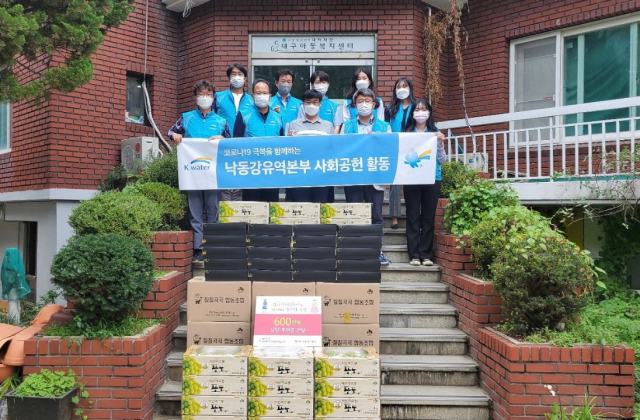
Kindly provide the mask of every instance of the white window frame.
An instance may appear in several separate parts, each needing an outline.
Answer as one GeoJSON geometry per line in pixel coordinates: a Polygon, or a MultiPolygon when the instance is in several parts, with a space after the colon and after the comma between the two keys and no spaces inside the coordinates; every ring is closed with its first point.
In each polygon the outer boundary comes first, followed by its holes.
{"type": "MultiPolygon", "coordinates": [[[[564,105],[564,91],[563,87],[564,79],[564,42],[565,38],[618,26],[622,26],[637,23],[640,31],[640,13],[635,13],[621,17],[612,18],[596,22],[588,23],[569,28],[536,35],[515,40],[510,43],[509,68],[509,113],[515,113],[515,104],[516,56],[516,46],[548,38],[555,38],[556,46],[556,59],[555,70],[556,74],[555,93],[555,109],[564,105]]],[[[553,122],[555,126],[560,126],[564,119],[560,116],[555,116],[553,122]]],[[[636,74],[629,74],[633,82],[631,85],[635,85],[635,77],[640,73],[640,69],[636,69],[636,74]]],[[[515,122],[509,122],[509,131],[513,133],[515,128],[515,122]]],[[[637,48],[634,50],[633,40],[632,39],[631,54],[633,60],[633,55],[636,54],[637,48]]],[[[615,138],[615,134],[608,133],[603,133],[607,140],[611,137],[615,138]]],[[[592,136],[594,140],[601,139],[602,134],[592,136]]],[[[620,133],[626,137],[630,137],[632,133],[620,133]]],[[[635,116],[633,107],[631,117],[635,116]]],[[[568,141],[574,140],[564,137],[568,141]]],[[[579,113],[578,122],[581,121],[579,113]]],[[[579,136],[580,139],[585,136],[579,136]]]]}
{"type": "Polygon", "coordinates": [[[7,103],[7,124],[6,128],[7,138],[7,143],[5,148],[0,149],[0,154],[4,154],[10,152],[11,150],[11,130],[12,112],[12,108],[11,103],[7,103]]]}

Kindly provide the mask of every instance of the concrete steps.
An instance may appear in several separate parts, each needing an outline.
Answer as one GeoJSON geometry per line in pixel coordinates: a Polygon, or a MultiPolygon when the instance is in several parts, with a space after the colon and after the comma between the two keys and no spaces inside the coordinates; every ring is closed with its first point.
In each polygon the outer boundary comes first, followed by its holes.
{"type": "Polygon", "coordinates": [[[381,389],[381,400],[383,401],[382,414],[382,419],[407,420],[421,419],[440,420],[488,420],[490,413],[490,399],[479,387],[449,386],[426,386],[404,385],[383,385],[381,389]]]}
{"type": "Polygon", "coordinates": [[[380,355],[465,355],[467,352],[467,336],[461,330],[454,328],[394,328],[380,327],[380,355]]]}
{"type": "Polygon", "coordinates": [[[425,282],[432,283],[440,281],[440,267],[435,265],[433,266],[411,266],[408,262],[402,263],[398,262],[385,267],[381,267],[382,279],[382,283],[399,282],[418,282],[423,283],[425,282]]]}
{"type": "Polygon", "coordinates": [[[384,303],[380,305],[380,326],[391,328],[455,328],[457,324],[457,310],[450,305],[437,303],[433,304],[420,304],[408,305],[396,303],[384,303]]]}
{"type": "Polygon", "coordinates": [[[381,283],[380,288],[380,299],[381,303],[394,303],[407,305],[433,303],[434,304],[444,304],[448,302],[448,298],[449,286],[442,283],[395,282],[391,283],[381,283]]]}
{"type": "Polygon", "coordinates": [[[406,229],[402,228],[394,229],[388,228],[384,228],[383,245],[406,245],[406,229]]]}
{"type": "Polygon", "coordinates": [[[406,245],[383,245],[382,250],[386,258],[392,263],[407,263],[410,261],[406,245]]]}
{"type": "Polygon", "coordinates": [[[476,386],[478,381],[478,365],[468,356],[457,355],[453,356],[439,355],[381,355],[382,385],[423,385],[456,386],[476,386]]]}

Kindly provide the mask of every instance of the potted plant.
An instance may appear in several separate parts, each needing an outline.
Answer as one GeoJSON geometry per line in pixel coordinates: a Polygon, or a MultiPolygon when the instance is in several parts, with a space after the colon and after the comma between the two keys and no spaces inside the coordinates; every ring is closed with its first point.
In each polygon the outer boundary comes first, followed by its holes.
{"type": "Polygon", "coordinates": [[[14,390],[6,394],[8,409],[8,420],[42,419],[59,420],[71,420],[74,414],[83,419],[88,418],[83,413],[83,409],[79,407],[74,410],[74,406],[80,402],[80,398],[88,398],[88,393],[84,388],[82,383],[76,380],[76,376],[72,370],[66,371],[51,371],[43,369],[40,373],[34,373],[26,376],[21,384],[14,390]]]}

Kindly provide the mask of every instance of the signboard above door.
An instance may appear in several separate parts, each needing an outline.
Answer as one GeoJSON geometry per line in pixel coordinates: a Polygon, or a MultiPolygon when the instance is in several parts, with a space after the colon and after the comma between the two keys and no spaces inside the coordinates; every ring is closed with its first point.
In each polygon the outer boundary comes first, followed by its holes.
{"type": "Polygon", "coordinates": [[[252,36],[252,51],[254,54],[267,53],[271,54],[276,53],[346,53],[375,52],[375,37],[370,35],[342,35],[338,36],[324,35],[320,36],[308,35],[293,35],[291,36],[284,35],[280,36],[252,36]]]}

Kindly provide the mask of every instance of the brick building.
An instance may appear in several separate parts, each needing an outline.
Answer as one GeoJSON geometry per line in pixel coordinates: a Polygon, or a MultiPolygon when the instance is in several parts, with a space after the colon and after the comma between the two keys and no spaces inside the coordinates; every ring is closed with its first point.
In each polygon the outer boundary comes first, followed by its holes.
{"type": "MultiPolygon", "coordinates": [[[[119,28],[111,30],[94,58],[95,80],[69,94],[55,94],[45,104],[20,103],[0,106],[0,251],[15,246],[23,250],[29,273],[37,278],[36,294],[43,294],[49,287],[49,266],[53,255],[72,234],[67,223],[69,212],[79,201],[93,196],[102,177],[120,161],[120,141],[131,137],[156,136],[140,109],[139,85],[143,78],[148,84],[154,121],[163,135],[181,113],[194,107],[191,88],[198,79],[212,79],[218,90],[227,89],[226,67],[235,61],[245,64],[250,71],[249,82],[258,75],[272,80],[277,68],[291,67],[298,75],[293,92],[297,96],[307,88],[310,73],[321,69],[333,76],[329,97],[342,100],[354,69],[363,66],[372,68],[379,96],[388,104],[394,80],[403,75],[414,79],[418,97],[424,91],[423,28],[431,13],[447,6],[449,0],[313,0],[301,2],[290,0],[198,0],[187,18],[182,15],[186,0],[136,1],[136,9],[119,28]]],[[[563,115],[561,107],[637,97],[638,33],[640,2],[607,0],[552,1],[548,0],[471,0],[462,20],[470,38],[463,51],[466,73],[466,100],[468,113],[479,133],[529,129],[543,117],[516,120],[517,113],[557,109],[564,123],[635,117],[635,107],[624,105],[607,113],[581,112],[563,115]],[[591,71],[594,60],[600,65],[614,62],[616,71],[591,71]],[[627,82],[613,88],[611,81],[626,77],[627,82]],[[616,45],[607,45],[607,39],[616,39],[616,45]]],[[[444,53],[441,77],[444,95],[436,109],[437,120],[454,134],[464,131],[459,121],[464,115],[454,56],[449,48],[444,53]]],[[[511,163],[514,151],[498,146],[477,150],[489,163],[487,170],[498,172],[495,162],[507,155],[511,163]]],[[[472,146],[472,141],[461,137],[457,150],[472,146]]],[[[538,149],[536,156],[526,154],[531,162],[546,155],[538,149]]],[[[520,172],[524,157],[513,169],[520,172]]],[[[538,132],[538,140],[545,141],[544,132],[538,132]]],[[[453,142],[449,153],[457,151],[453,142]]]]}

